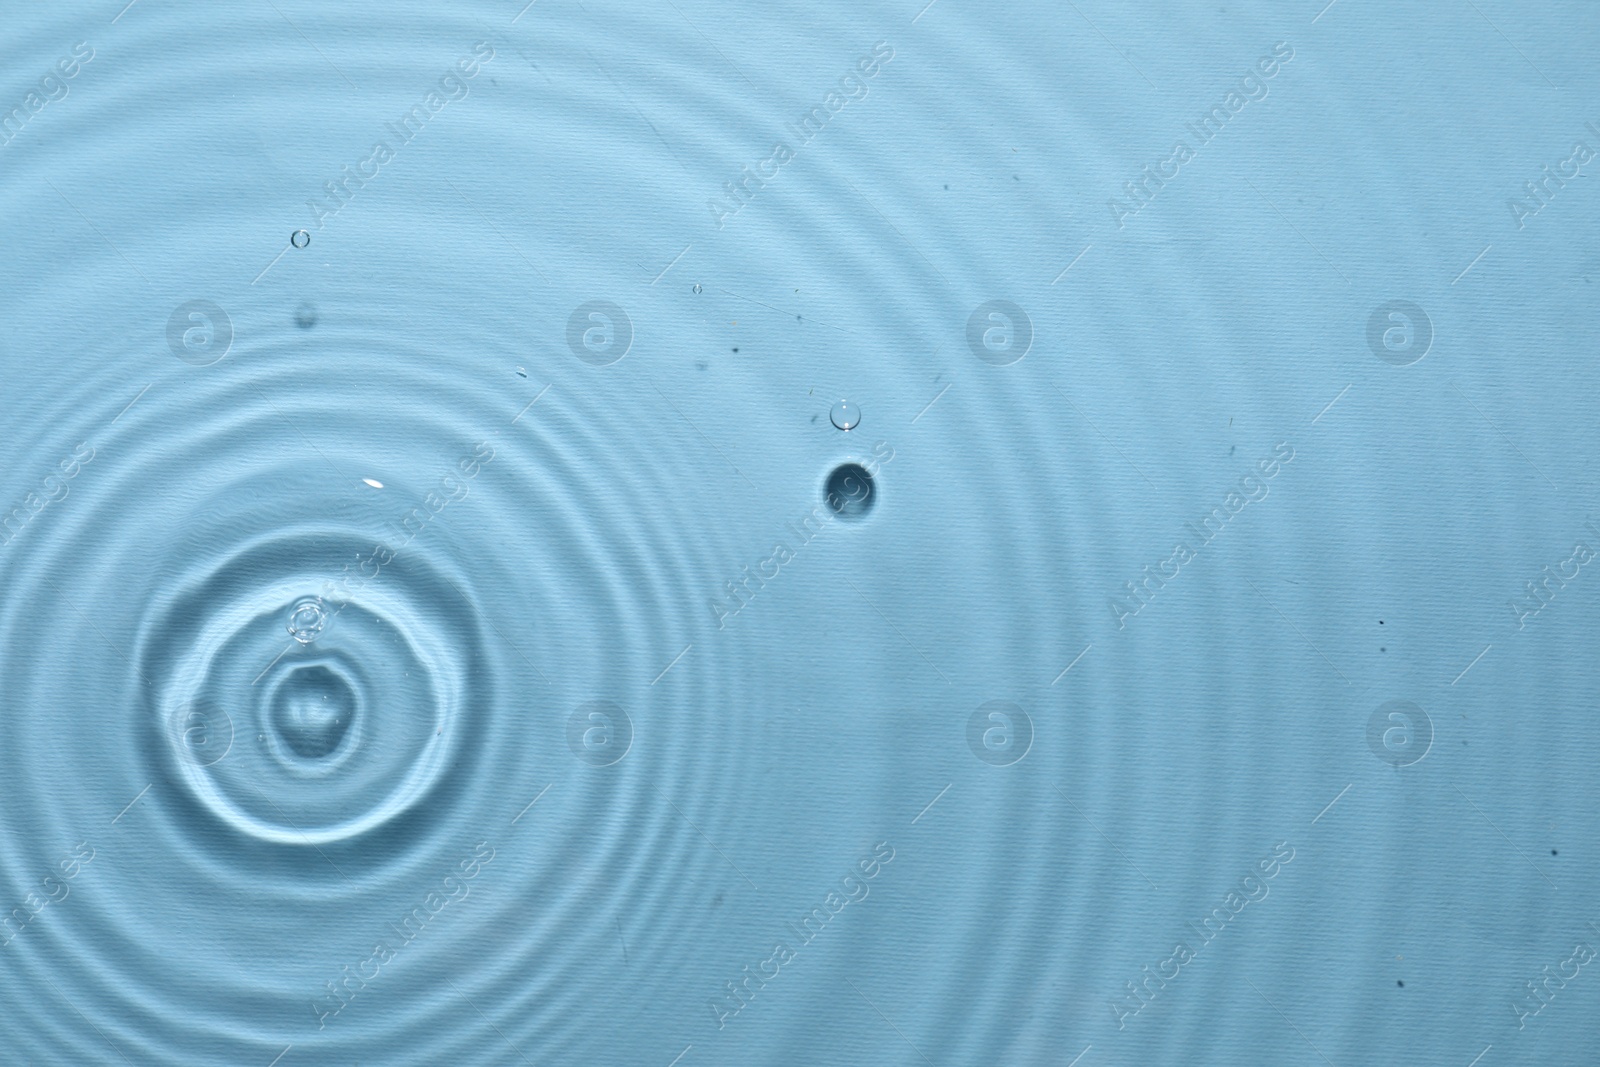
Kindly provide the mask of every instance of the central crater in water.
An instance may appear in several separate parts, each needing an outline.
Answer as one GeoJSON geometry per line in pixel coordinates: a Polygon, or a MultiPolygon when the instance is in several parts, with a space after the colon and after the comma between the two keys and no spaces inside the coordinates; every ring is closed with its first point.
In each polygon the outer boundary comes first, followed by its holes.
{"type": "Polygon", "coordinates": [[[346,679],[325,665],[320,664],[297,668],[282,681],[274,694],[270,714],[271,724],[279,739],[297,756],[310,760],[322,759],[335,752],[347,736],[357,711],[357,697],[354,689],[346,679]]]}

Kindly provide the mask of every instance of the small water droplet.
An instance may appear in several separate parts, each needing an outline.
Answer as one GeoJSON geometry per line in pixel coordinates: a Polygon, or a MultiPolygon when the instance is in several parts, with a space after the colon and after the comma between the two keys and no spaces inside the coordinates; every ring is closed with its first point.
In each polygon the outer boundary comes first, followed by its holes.
{"type": "Polygon", "coordinates": [[[851,431],[859,425],[861,418],[860,411],[857,405],[845,400],[841,400],[831,409],[830,416],[833,425],[843,431],[851,431]]]}
{"type": "Polygon", "coordinates": [[[320,635],[326,623],[327,613],[322,599],[313,595],[299,599],[292,607],[287,628],[294,640],[303,645],[308,645],[320,635]]]}

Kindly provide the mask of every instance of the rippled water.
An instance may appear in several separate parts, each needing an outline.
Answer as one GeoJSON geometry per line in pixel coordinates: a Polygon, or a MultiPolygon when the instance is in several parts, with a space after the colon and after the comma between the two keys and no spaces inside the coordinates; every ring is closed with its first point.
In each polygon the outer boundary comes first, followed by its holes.
{"type": "Polygon", "coordinates": [[[1594,640],[1596,289],[1599,21],[1585,5],[1255,4],[1136,11],[1110,4],[837,6],[271,3],[239,9],[117,0],[102,7],[8,8],[0,58],[0,209],[5,433],[0,439],[0,1062],[172,1064],[855,1063],[1587,1063],[1600,1001],[1594,640]]]}

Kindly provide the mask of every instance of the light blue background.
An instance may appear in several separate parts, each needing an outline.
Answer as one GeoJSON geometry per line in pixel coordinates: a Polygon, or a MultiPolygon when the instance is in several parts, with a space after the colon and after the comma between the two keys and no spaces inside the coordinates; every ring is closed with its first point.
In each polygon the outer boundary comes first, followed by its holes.
{"type": "Polygon", "coordinates": [[[1594,643],[1599,579],[1586,567],[1520,628],[1510,603],[1594,533],[1598,160],[1520,226],[1507,203],[1582,143],[1600,153],[1596,14],[1584,3],[1127,5],[535,3],[25,5],[7,2],[0,43],[0,116],[84,41],[95,57],[0,150],[1,509],[30,514],[0,552],[0,908],[21,907],[80,841],[95,855],[0,951],[0,1060],[91,1063],[768,1063],[1589,1063],[1600,980],[1587,966],[1520,1028],[1513,1002],[1599,931],[1594,643]],[[403,812],[389,794],[409,758],[364,740],[330,776],[254,773],[272,748],[253,677],[285,642],[279,592],[312,594],[427,499],[482,441],[495,455],[315,645],[369,675],[363,734],[440,714],[438,774],[403,812]],[[204,682],[230,711],[236,747],[219,764],[278,836],[245,831],[201,798],[162,725],[175,691],[204,682]],[[1112,1005],[1281,841],[1295,850],[1268,888],[1120,1030],[1112,1005]],[[719,1023],[710,1005],[881,841],[895,857],[743,1010],[719,1023]],[[496,858],[323,1027],[311,1003],[482,841],[496,858]],[[1108,205],[1281,41],[1294,57],[1120,229],[1108,205]],[[1109,605],[1282,441],[1295,457],[1123,627],[1109,605]],[[788,529],[818,506],[827,472],[882,445],[873,511],[800,547],[788,529]],[[1368,747],[1368,719],[1391,699],[1424,708],[1434,739],[1421,762],[1395,769],[1368,747]],[[1033,341],[1020,362],[995,367],[968,347],[968,316],[996,298],[1024,309],[1033,341]],[[1020,763],[987,765],[967,745],[971,714],[993,699],[1023,708],[1034,736],[1020,763]],[[1433,335],[1421,361],[1395,367],[1368,348],[1368,317],[1391,299],[1421,306],[1433,335]],[[568,317],[596,299],[624,308],[633,341],[620,362],[592,366],[568,347],[568,317]],[[626,710],[632,747],[606,768],[573,757],[568,717],[594,699],[626,710]],[[210,367],[175,359],[168,319],[191,299],[225,309],[233,343],[210,367]],[[481,41],[495,54],[408,144],[385,132],[481,41]],[[894,54],[806,145],[787,131],[883,41],[894,54]],[[308,203],[384,138],[395,157],[321,225],[308,203]],[[783,140],[795,155],[721,227],[707,204],[783,140]],[[783,539],[794,554],[734,615],[726,591],[783,539]],[[190,660],[207,626],[236,635],[203,680],[190,660]],[[848,435],[827,419],[841,397],[863,413],[848,435]],[[339,819],[378,812],[377,829],[345,834],[339,819]],[[54,482],[81,442],[95,458],[54,482]],[[399,669],[407,647],[435,666],[399,669]]]}

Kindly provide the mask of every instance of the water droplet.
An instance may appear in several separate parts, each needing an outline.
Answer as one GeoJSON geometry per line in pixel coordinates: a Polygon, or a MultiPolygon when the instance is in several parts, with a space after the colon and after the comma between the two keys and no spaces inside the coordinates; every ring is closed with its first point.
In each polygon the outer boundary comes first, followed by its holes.
{"type": "Polygon", "coordinates": [[[839,518],[853,521],[863,518],[875,504],[876,492],[873,477],[864,467],[854,463],[844,463],[831,472],[825,485],[825,501],[839,518]]]}
{"type": "Polygon", "coordinates": [[[845,400],[841,400],[832,409],[830,415],[833,425],[843,431],[850,431],[859,425],[861,418],[860,411],[857,405],[845,400]]]}
{"type": "Polygon", "coordinates": [[[296,230],[291,236],[291,244],[296,248],[301,249],[305,248],[310,244],[311,236],[307,230],[296,230]]]}
{"type": "Polygon", "coordinates": [[[309,645],[322,631],[326,623],[327,613],[323,602],[319,597],[309,596],[300,599],[292,606],[287,628],[290,635],[302,645],[309,645]]]}

